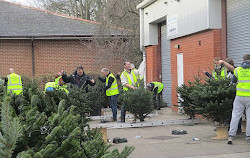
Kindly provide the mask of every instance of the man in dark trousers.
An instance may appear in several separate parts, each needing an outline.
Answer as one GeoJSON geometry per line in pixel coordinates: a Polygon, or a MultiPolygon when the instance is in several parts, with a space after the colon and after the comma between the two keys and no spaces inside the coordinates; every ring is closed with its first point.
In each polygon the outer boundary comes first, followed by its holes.
{"type": "Polygon", "coordinates": [[[110,106],[112,110],[113,116],[112,121],[117,121],[117,100],[119,92],[118,87],[117,81],[115,77],[107,68],[103,68],[101,71],[101,72],[106,78],[104,79],[100,77],[98,77],[99,80],[103,82],[106,82],[106,86],[104,88],[105,92],[106,90],[106,94],[109,98],[110,104],[110,106]]]}
{"type": "Polygon", "coordinates": [[[78,87],[79,88],[85,89],[87,93],[88,91],[88,85],[93,86],[95,85],[95,81],[92,79],[90,79],[90,77],[84,73],[83,68],[82,66],[78,66],[77,69],[72,75],[68,76],[63,72],[62,78],[65,83],[69,83],[73,85],[69,85],[71,86],[74,85],[78,87]]]}
{"type": "Polygon", "coordinates": [[[155,109],[160,110],[161,104],[161,98],[162,92],[164,88],[164,85],[162,83],[158,82],[152,82],[147,84],[147,88],[149,91],[153,91],[154,93],[153,98],[155,109]],[[157,102],[156,100],[157,98],[157,102]]]}

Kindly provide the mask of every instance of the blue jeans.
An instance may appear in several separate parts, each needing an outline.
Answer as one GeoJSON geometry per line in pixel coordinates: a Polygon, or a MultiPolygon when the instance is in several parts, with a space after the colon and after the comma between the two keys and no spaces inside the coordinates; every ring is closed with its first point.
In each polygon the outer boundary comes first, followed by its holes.
{"type": "Polygon", "coordinates": [[[113,120],[117,120],[117,101],[118,95],[113,95],[115,96],[109,96],[110,106],[112,110],[113,116],[113,120]]]}

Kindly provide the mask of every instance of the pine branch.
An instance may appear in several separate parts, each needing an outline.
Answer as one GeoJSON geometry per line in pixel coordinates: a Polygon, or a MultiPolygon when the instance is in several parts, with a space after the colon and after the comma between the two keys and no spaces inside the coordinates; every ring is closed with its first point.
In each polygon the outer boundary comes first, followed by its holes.
{"type": "Polygon", "coordinates": [[[128,147],[130,146],[125,146],[124,150],[120,153],[119,158],[126,158],[134,151],[135,147],[132,146],[128,147]]]}
{"type": "Polygon", "coordinates": [[[1,114],[2,119],[1,122],[3,135],[0,131],[0,146],[1,148],[0,153],[1,157],[7,158],[11,158],[11,156],[15,147],[15,145],[18,139],[21,134],[21,126],[18,119],[16,118],[12,118],[12,116],[10,110],[10,102],[11,98],[8,96],[6,96],[2,105],[1,114]]]}
{"type": "Polygon", "coordinates": [[[109,152],[101,157],[102,158],[126,158],[134,151],[135,147],[131,146],[125,146],[125,147],[121,153],[118,153],[120,152],[116,149],[115,149],[111,152],[109,152]]]}

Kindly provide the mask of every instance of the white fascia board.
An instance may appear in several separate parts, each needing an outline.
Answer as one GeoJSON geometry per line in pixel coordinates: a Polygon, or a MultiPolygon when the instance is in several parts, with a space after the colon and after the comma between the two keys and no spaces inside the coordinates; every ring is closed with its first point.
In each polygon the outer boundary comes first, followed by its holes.
{"type": "Polygon", "coordinates": [[[156,1],[158,0],[144,0],[144,1],[137,5],[136,9],[143,9],[156,1]]]}

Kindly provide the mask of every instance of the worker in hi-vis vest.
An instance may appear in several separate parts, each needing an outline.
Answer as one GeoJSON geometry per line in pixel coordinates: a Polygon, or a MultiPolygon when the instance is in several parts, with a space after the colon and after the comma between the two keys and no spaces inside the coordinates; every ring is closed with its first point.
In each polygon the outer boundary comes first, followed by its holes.
{"type": "MultiPolygon", "coordinates": [[[[125,61],[127,62],[124,62],[123,67],[124,65],[124,71],[122,72],[120,77],[124,92],[125,91],[126,91],[130,89],[136,89],[138,86],[137,78],[136,74],[132,71],[131,70],[131,63],[129,61],[125,61]]],[[[121,122],[125,122],[126,109],[124,108],[124,104],[121,109],[121,122]]],[[[133,120],[134,122],[136,121],[134,120],[133,120]]]]}
{"type": "Polygon", "coordinates": [[[52,91],[56,89],[65,91],[68,95],[69,91],[67,89],[67,85],[63,82],[62,78],[62,74],[63,70],[61,71],[57,74],[56,73],[55,80],[54,82],[49,82],[45,84],[45,88],[44,90],[45,92],[52,91]]]}
{"type": "Polygon", "coordinates": [[[235,99],[233,103],[233,107],[232,116],[230,124],[230,128],[228,134],[228,144],[232,144],[232,141],[237,132],[239,121],[245,110],[246,116],[246,124],[248,125],[246,129],[246,139],[248,144],[250,144],[250,126],[249,128],[250,121],[249,123],[250,117],[250,54],[247,54],[243,56],[243,62],[240,67],[235,68],[233,77],[232,82],[235,83],[237,82],[236,91],[236,95],[235,99]]]}
{"type": "Polygon", "coordinates": [[[164,88],[164,85],[160,82],[152,82],[147,84],[147,88],[148,90],[153,91],[154,95],[153,96],[154,105],[155,109],[160,110],[161,104],[161,98],[162,92],[164,88]]]}
{"type": "Polygon", "coordinates": [[[214,65],[214,71],[213,69],[212,74],[209,73],[204,70],[201,71],[210,78],[219,79],[232,78],[230,77],[234,75],[233,74],[234,66],[230,64],[232,63],[233,63],[233,60],[229,58],[226,59],[226,61],[232,61],[227,63],[231,63],[229,64],[228,64],[224,62],[220,62],[223,61],[220,57],[215,57],[213,61],[214,65]]]}
{"type": "Polygon", "coordinates": [[[101,71],[101,72],[105,77],[105,79],[104,79],[100,77],[98,77],[99,80],[106,83],[106,87],[105,85],[104,90],[106,91],[106,95],[109,97],[110,107],[112,110],[113,115],[112,120],[113,121],[117,121],[117,101],[119,92],[118,87],[117,80],[113,74],[106,68],[103,68],[101,71]]]}
{"type": "Polygon", "coordinates": [[[7,93],[10,94],[10,93],[13,94],[18,95],[22,94],[23,90],[22,80],[20,75],[15,74],[14,69],[12,68],[10,68],[9,71],[10,74],[5,78],[5,82],[7,83],[7,93]]]}

